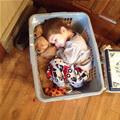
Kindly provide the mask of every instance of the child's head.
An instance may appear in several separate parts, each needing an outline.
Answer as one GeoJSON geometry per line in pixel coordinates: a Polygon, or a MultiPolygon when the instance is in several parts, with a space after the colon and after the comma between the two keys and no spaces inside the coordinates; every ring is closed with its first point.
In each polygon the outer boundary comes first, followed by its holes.
{"type": "Polygon", "coordinates": [[[65,45],[66,40],[70,38],[73,34],[71,26],[67,24],[64,20],[65,19],[59,18],[50,18],[52,19],[45,20],[45,22],[43,24],[43,34],[45,38],[46,36],[46,38],[49,42],[53,44],[57,47],[59,48],[60,47],[64,47],[65,45]]]}

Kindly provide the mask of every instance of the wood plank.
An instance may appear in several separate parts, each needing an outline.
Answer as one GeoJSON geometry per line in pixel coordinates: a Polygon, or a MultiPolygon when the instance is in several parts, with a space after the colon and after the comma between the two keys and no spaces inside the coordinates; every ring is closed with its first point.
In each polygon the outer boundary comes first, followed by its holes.
{"type": "Polygon", "coordinates": [[[89,9],[91,8],[95,1],[96,0],[73,0],[73,4],[77,4],[89,9]]]}
{"type": "Polygon", "coordinates": [[[115,21],[117,21],[120,17],[120,0],[110,0],[110,1],[101,14],[104,16],[105,16],[115,21]]]}
{"type": "MultiPolygon", "coordinates": [[[[86,111],[86,115],[84,119],[85,120],[89,120],[87,119],[92,120],[113,120],[110,118],[113,118],[113,116],[118,115],[113,119],[118,120],[119,120],[119,116],[120,118],[119,114],[116,113],[116,114],[112,111],[111,110],[111,105],[114,99],[115,94],[105,93],[100,96],[95,97],[91,97],[90,101],[89,102],[88,109],[86,111]]],[[[118,95],[119,97],[119,94],[118,95]]]]}
{"type": "MultiPolygon", "coordinates": [[[[107,37],[111,38],[109,37],[109,32],[113,30],[116,26],[115,24],[111,24],[110,22],[106,21],[98,16],[94,14],[92,14],[91,16],[90,14],[91,21],[93,28],[94,32],[106,38],[109,38],[107,37]]],[[[112,38],[109,40],[113,40],[115,38],[112,38]]]]}
{"type": "Polygon", "coordinates": [[[120,114],[120,109],[119,111],[120,106],[120,102],[119,98],[120,100],[120,95],[118,95],[116,94],[113,101],[111,106],[111,110],[115,112],[120,114]]]}
{"type": "Polygon", "coordinates": [[[101,14],[101,13],[105,8],[110,1],[111,0],[96,0],[94,3],[94,4],[91,9],[93,10],[91,11],[95,14],[101,14]]]}

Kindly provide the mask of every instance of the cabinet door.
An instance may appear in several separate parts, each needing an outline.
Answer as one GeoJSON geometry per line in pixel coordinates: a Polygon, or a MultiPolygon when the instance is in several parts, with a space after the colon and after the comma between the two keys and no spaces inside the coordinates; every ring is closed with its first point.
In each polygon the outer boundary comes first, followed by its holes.
{"type": "Polygon", "coordinates": [[[115,43],[120,45],[120,24],[119,23],[115,25],[114,29],[113,29],[109,32],[108,37],[109,40],[113,40],[115,43]]]}
{"type": "Polygon", "coordinates": [[[8,26],[12,19],[15,15],[21,4],[22,4],[23,0],[19,0],[18,2],[18,0],[10,1],[3,0],[1,1],[0,2],[0,16],[1,14],[0,18],[1,16],[0,21],[0,39],[2,35],[2,34],[5,30],[5,28],[6,30],[8,26]]]}
{"type": "Polygon", "coordinates": [[[73,4],[76,5],[80,6],[80,5],[88,9],[90,9],[94,3],[96,1],[94,0],[73,0],[73,4]]]}
{"type": "Polygon", "coordinates": [[[118,22],[120,18],[120,0],[96,0],[93,6],[92,7],[92,12],[96,14],[97,14],[104,19],[105,19],[116,24],[118,22]]]}

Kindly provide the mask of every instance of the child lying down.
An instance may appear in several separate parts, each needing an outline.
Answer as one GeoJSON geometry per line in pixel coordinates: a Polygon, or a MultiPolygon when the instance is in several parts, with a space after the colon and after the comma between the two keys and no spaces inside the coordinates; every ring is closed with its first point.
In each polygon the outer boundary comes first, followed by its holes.
{"type": "Polygon", "coordinates": [[[73,31],[71,26],[64,22],[62,18],[53,18],[46,20],[43,24],[43,34],[44,36],[49,42],[50,43],[56,46],[57,50],[57,53],[56,58],[52,59],[49,64],[48,66],[47,73],[48,78],[57,86],[60,88],[70,87],[73,88],[79,88],[83,86],[85,82],[89,81],[89,72],[92,67],[92,61],[91,52],[86,42],[80,34],[73,31]]]}
{"type": "Polygon", "coordinates": [[[42,24],[42,28],[41,30],[41,25],[39,25],[35,28],[35,32],[36,44],[36,51],[41,55],[37,57],[39,58],[38,62],[40,71],[44,74],[40,75],[42,86],[46,95],[51,96],[59,96],[67,94],[72,94],[77,92],[73,91],[77,88],[81,88],[86,82],[90,81],[89,76],[89,71],[92,67],[92,63],[91,52],[87,45],[85,41],[87,38],[85,33],[85,36],[83,31],[81,35],[78,33],[73,32],[71,26],[66,23],[63,19],[59,18],[54,18],[47,20],[42,24]],[[53,48],[55,45],[58,53],[56,55],[55,48],[52,52],[53,49],[51,45],[51,49],[48,44],[53,44],[53,48]],[[43,64],[45,64],[44,66],[48,66],[46,70],[46,68],[43,70],[43,64]],[[48,79],[45,77],[45,71],[47,71],[47,75],[48,79]],[[44,40],[42,36],[40,35],[43,35],[46,39],[44,40]],[[56,56],[56,57],[53,56],[57,55],[56,56]],[[41,70],[42,67],[42,72],[41,70]],[[53,84],[50,83],[52,82],[53,84]]]}

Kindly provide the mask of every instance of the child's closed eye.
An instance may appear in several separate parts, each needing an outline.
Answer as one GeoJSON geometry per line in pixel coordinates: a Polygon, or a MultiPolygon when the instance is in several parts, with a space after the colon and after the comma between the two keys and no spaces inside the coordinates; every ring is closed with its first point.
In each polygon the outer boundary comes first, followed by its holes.
{"type": "Polygon", "coordinates": [[[54,40],[54,43],[57,43],[58,41],[58,39],[56,37],[54,40]]]}
{"type": "Polygon", "coordinates": [[[57,42],[57,39],[54,39],[55,42],[57,42]]]}

